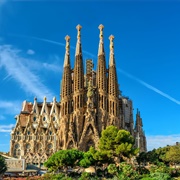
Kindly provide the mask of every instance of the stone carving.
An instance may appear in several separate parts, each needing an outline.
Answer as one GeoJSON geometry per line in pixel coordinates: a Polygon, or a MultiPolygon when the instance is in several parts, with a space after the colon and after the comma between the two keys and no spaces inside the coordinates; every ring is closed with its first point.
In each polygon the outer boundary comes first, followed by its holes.
{"type": "MultiPolygon", "coordinates": [[[[122,96],[118,84],[117,77],[114,54],[114,36],[110,35],[110,52],[108,68],[107,70],[104,51],[103,34],[104,26],[100,24],[99,44],[98,53],[97,68],[96,73],[93,69],[93,66],[88,69],[88,73],[84,74],[82,54],[81,37],[81,26],[77,25],[77,43],[76,47],[74,68],[71,68],[70,57],[70,37],[66,35],[66,41],[63,76],[60,93],[60,102],[57,102],[56,98],[53,98],[52,102],[48,102],[46,96],[42,102],[38,102],[36,97],[33,103],[31,102],[24,101],[22,109],[20,114],[16,116],[16,124],[11,133],[10,155],[19,158],[21,157],[26,159],[26,162],[41,164],[53,153],[60,149],[75,148],[86,151],[91,145],[97,147],[101,132],[109,125],[116,125],[119,129],[121,128],[128,129],[135,138],[136,139],[136,143],[140,148],[141,151],[146,151],[146,138],[144,133],[142,120],[139,111],[137,112],[136,123],[134,123],[133,116],[133,107],[132,102],[129,98],[122,96]],[[137,135],[141,139],[137,141],[137,135]]],[[[89,65],[93,65],[92,59],[88,59],[89,65]]]]}

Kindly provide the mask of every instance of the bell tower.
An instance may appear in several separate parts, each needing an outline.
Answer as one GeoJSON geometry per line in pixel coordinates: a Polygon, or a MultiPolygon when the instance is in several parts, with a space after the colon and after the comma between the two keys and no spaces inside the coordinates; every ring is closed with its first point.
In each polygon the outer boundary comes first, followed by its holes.
{"type": "Polygon", "coordinates": [[[102,24],[98,27],[100,31],[99,38],[100,38],[99,43],[98,55],[97,70],[96,82],[97,94],[97,116],[99,128],[100,133],[104,128],[105,130],[107,123],[107,121],[106,123],[107,117],[107,73],[105,55],[104,48],[103,35],[103,31],[104,27],[102,24]]]}
{"type": "Polygon", "coordinates": [[[114,52],[114,44],[113,39],[114,41],[114,36],[112,35],[111,34],[109,38],[110,42],[110,50],[109,65],[108,82],[108,102],[109,116],[109,120],[108,124],[110,125],[114,125],[120,128],[120,117],[119,96],[118,98],[119,94],[118,85],[117,75],[115,63],[114,52]]]}
{"type": "Polygon", "coordinates": [[[79,142],[81,134],[82,134],[83,127],[84,121],[84,107],[85,103],[84,96],[84,77],[83,62],[81,44],[81,35],[80,33],[82,26],[78,25],[76,26],[77,32],[77,40],[75,56],[75,61],[73,79],[73,103],[74,107],[73,120],[76,125],[77,137],[77,142],[79,142]]]}
{"type": "Polygon", "coordinates": [[[64,64],[64,68],[62,80],[61,96],[61,100],[60,107],[61,105],[60,112],[60,118],[61,126],[59,130],[60,136],[60,144],[62,148],[66,148],[66,143],[67,141],[69,128],[68,125],[71,118],[72,108],[72,78],[71,73],[72,73],[71,69],[70,60],[70,52],[69,54],[70,46],[70,37],[68,36],[65,37],[66,42],[64,64]]]}

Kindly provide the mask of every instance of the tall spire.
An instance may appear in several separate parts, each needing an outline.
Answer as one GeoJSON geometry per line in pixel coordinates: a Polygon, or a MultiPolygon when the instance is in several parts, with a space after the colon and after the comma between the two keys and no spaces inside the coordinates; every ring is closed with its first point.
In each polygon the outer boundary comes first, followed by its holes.
{"type": "Polygon", "coordinates": [[[104,48],[103,43],[104,45],[103,40],[103,31],[104,27],[101,23],[98,28],[99,28],[100,32],[99,36],[100,40],[99,43],[98,56],[100,55],[104,55],[104,48]]]}
{"type": "Polygon", "coordinates": [[[114,41],[114,36],[112,35],[109,36],[110,44],[110,55],[109,62],[109,66],[111,66],[115,65],[114,52],[114,44],[113,39],[114,41]]]}
{"type": "Polygon", "coordinates": [[[66,46],[65,49],[66,49],[64,61],[64,67],[70,65],[69,51],[70,49],[70,41],[69,43],[70,39],[70,36],[67,35],[65,38],[66,42],[66,46]]]}
{"type": "Polygon", "coordinates": [[[108,84],[109,91],[108,91],[110,95],[112,95],[117,98],[119,93],[119,89],[118,84],[117,75],[115,63],[114,52],[114,42],[113,44],[114,36],[112,35],[109,36],[110,44],[110,50],[109,65],[109,75],[108,73],[109,79],[109,86],[108,84]]]}
{"type": "Polygon", "coordinates": [[[81,43],[80,39],[81,41],[81,36],[80,31],[82,27],[81,25],[77,25],[76,27],[77,31],[77,38],[76,51],[76,55],[75,53],[76,56],[81,54],[82,53],[81,50],[81,43]]]}

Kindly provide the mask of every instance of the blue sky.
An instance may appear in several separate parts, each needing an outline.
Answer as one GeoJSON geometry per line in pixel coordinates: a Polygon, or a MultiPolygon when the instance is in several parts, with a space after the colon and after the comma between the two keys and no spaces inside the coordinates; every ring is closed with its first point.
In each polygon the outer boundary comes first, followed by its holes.
{"type": "Polygon", "coordinates": [[[79,1],[71,0],[67,1],[59,0],[0,0],[0,138],[0,151],[9,151],[10,130],[14,126],[15,122],[14,116],[19,113],[21,109],[21,105],[24,100],[33,101],[35,95],[40,102],[45,95],[48,101],[52,101],[54,95],[59,101],[59,94],[60,82],[62,75],[65,48],[64,45],[65,42],[64,37],[68,34],[71,38],[70,42],[71,48],[70,52],[72,67],[75,55],[74,50],[76,43],[76,25],[79,24],[83,27],[81,31],[82,37],[83,59],[92,58],[96,64],[99,38],[99,24],[104,24],[104,40],[107,63],[109,58],[109,37],[112,33],[115,36],[114,43],[118,79],[122,93],[132,99],[135,113],[137,108],[140,110],[144,125],[144,129],[147,137],[148,150],[169,144],[170,145],[180,140],[180,87],[179,83],[180,71],[180,25],[179,21],[180,17],[180,1],[158,1],[152,0],[138,1],[134,0],[121,1],[99,0],[79,1]]]}

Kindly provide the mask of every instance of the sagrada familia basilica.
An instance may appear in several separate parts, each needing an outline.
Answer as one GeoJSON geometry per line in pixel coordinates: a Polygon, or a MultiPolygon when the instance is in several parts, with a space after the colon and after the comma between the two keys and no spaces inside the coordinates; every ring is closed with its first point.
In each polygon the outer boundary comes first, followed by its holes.
{"type": "Polygon", "coordinates": [[[52,102],[47,102],[46,96],[42,102],[38,102],[36,97],[33,102],[23,101],[21,112],[16,117],[16,124],[11,133],[10,148],[10,155],[19,158],[24,158],[27,164],[32,164],[40,166],[44,163],[51,154],[61,149],[76,148],[83,151],[87,151],[91,145],[92,146],[97,147],[101,133],[107,126],[112,125],[116,126],[120,129],[124,129],[129,131],[135,139],[135,146],[139,148],[142,151],[146,151],[146,138],[143,129],[142,119],[138,110],[137,109],[136,119],[134,122],[133,111],[133,105],[132,100],[122,95],[119,87],[114,54],[114,37],[112,34],[109,38],[110,42],[110,49],[108,67],[107,69],[106,60],[104,49],[103,34],[103,25],[98,26],[100,31],[96,72],[93,68],[93,63],[92,59],[86,60],[86,70],[84,74],[83,53],[81,43],[81,26],[77,25],[77,42],[76,46],[74,68],[71,67],[70,56],[70,36],[65,37],[66,42],[64,63],[64,67],[60,92],[60,103],[54,97],[52,102]]]}

